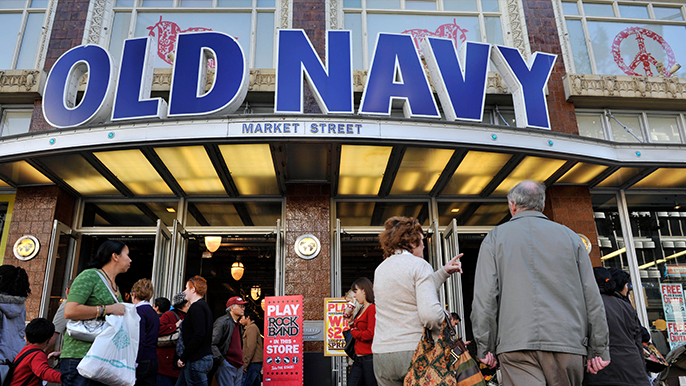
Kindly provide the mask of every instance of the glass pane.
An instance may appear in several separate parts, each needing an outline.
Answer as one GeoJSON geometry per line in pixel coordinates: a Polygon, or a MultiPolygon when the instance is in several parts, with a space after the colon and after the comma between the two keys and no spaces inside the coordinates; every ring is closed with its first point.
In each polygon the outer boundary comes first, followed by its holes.
{"type": "Polygon", "coordinates": [[[218,0],[218,7],[252,7],[252,0],[218,0]]]}
{"type": "Polygon", "coordinates": [[[265,144],[243,144],[239,145],[220,145],[219,147],[229,171],[238,191],[242,195],[258,195],[279,194],[279,192],[274,165],[269,145],[265,144]]]}
{"type": "Polygon", "coordinates": [[[569,39],[574,59],[575,73],[582,74],[591,74],[592,70],[589,56],[581,20],[567,20],[567,27],[569,35],[569,39]]]}
{"type": "Polygon", "coordinates": [[[476,0],[444,0],[444,9],[448,11],[477,11],[477,7],[476,0]]]}
{"type": "MultiPolygon", "coordinates": [[[[195,12],[191,13],[138,13],[135,33],[136,37],[148,36],[163,37],[167,38],[170,34],[170,30],[175,29],[182,31],[193,28],[197,31],[210,30],[224,32],[236,38],[241,44],[246,55],[249,57],[251,37],[251,13],[247,12],[241,13],[211,12],[195,12]]],[[[162,43],[158,42],[157,53],[155,59],[154,68],[171,68],[172,62],[169,58],[170,54],[175,54],[175,46],[162,39],[162,43]]],[[[253,0],[246,0],[249,8],[253,0]]]]}
{"type": "Polygon", "coordinates": [[[482,7],[482,11],[485,12],[498,12],[499,10],[499,5],[498,0],[483,0],[481,1],[482,7]]]}
{"type": "MultiPolygon", "coordinates": [[[[662,75],[669,77],[668,70],[675,64],[678,58],[686,57],[686,45],[681,42],[686,41],[686,27],[673,25],[638,25],[634,23],[604,22],[588,21],[589,35],[593,37],[592,41],[598,74],[614,75],[659,76],[658,63],[664,63],[662,75]]],[[[683,68],[674,74],[679,77],[686,77],[686,72],[683,68]]]]}
{"type": "Polygon", "coordinates": [[[246,206],[248,215],[252,221],[254,226],[274,226],[277,220],[281,218],[281,202],[261,202],[257,203],[253,202],[248,202],[243,204],[246,206]]]}
{"type": "Polygon", "coordinates": [[[2,123],[2,129],[0,133],[3,136],[13,135],[17,134],[26,133],[29,131],[32,113],[29,109],[26,111],[6,111],[4,119],[2,123]]]}
{"type": "Polygon", "coordinates": [[[556,182],[563,183],[584,184],[590,182],[590,181],[608,168],[607,166],[579,162],[566,173],[556,182]]]}
{"type": "Polygon", "coordinates": [[[363,2],[360,0],[344,0],[344,8],[360,8],[362,7],[361,3],[363,2]]]}
{"type": "Polygon", "coordinates": [[[625,18],[649,18],[648,10],[646,6],[632,5],[619,5],[620,17],[625,18]]]}
{"type": "Polygon", "coordinates": [[[611,4],[603,4],[585,3],[583,5],[585,12],[586,16],[598,16],[615,17],[614,13],[613,8],[611,4]]]}
{"type": "Polygon", "coordinates": [[[115,63],[120,63],[124,41],[128,38],[130,21],[131,19],[131,13],[117,12],[114,17],[113,25],[111,31],[109,51],[115,63]]]}
{"type": "Polygon", "coordinates": [[[116,7],[133,7],[134,5],[135,0],[117,0],[116,5],[116,7]]]}
{"type": "Polygon", "coordinates": [[[530,180],[542,182],[546,180],[561,167],[564,165],[565,161],[561,160],[544,158],[531,156],[527,156],[494,191],[492,195],[507,195],[510,190],[518,183],[525,180],[530,180]]]}
{"type": "Polygon", "coordinates": [[[267,8],[271,7],[271,8],[275,7],[275,0],[258,0],[257,3],[257,7],[260,8],[267,8]]]}
{"type": "Polygon", "coordinates": [[[0,173],[7,177],[13,182],[18,185],[43,184],[52,184],[52,181],[46,177],[41,173],[26,162],[24,161],[20,161],[7,164],[0,165],[0,173]]]}
{"type": "Polygon", "coordinates": [[[654,5],[653,9],[656,19],[665,20],[684,20],[680,8],[676,8],[656,7],[654,5]]]}
{"type": "MultiPolygon", "coordinates": [[[[643,136],[641,130],[640,123],[638,115],[614,115],[618,120],[628,128],[629,128],[634,135],[643,141],[643,136]]],[[[612,134],[615,142],[638,142],[638,140],[628,132],[620,125],[614,119],[610,119],[612,134]]]]}
{"type": "Polygon", "coordinates": [[[353,58],[353,68],[359,70],[364,69],[362,47],[363,38],[362,31],[362,21],[361,14],[357,13],[345,13],[345,29],[351,31],[352,36],[353,58]]]}
{"type": "Polygon", "coordinates": [[[562,3],[563,9],[563,11],[565,15],[579,15],[579,11],[578,6],[576,2],[564,2],[562,3]]]}
{"type": "Polygon", "coordinates": [[[619,187],[621,186],[630,179],[642,172],[645,169],[639,168],[624,167],[619,169],[601,182],[596,186],[601,187],[619,187]]]}
{"type": "Polygon", "coordinates": [[[161,159],[185,192],[189,194],[227,194],[214,168],[210,159],[203,146],[185,146],[187,147],[161,148],[156,148],[155,151],[161,159]]]}
{"type": "Polygon", "coordinates": [[[476,195],[481,193],[494,177],[511,158],[511,154],[481,152],[477,151],[470,151],[464,158],[446,186],[441,195],[476,195]]]}
{"type": "Polygon", "coordinates": [[[427,193],[431,190],[453,154],[455,150],[447,149],[439,149],[417,148],[412,147],[407,149],[404,155],[391,189],[391,194],[423,194],[427,193]]]}
{"type": "Polygon", "coordinates": [[[678,128],[676,117],[648,117],[649,133],[652,142],[673,142],[679,143],[681,140],[678,128]]]}
{"type": "Polygon", "coordinates": [[[16,37],[21,25],[22,15],[18,13],[11,14],[0,14],[0,36],[3,36],[3,39],[0,39],[0,52],[5,53],[0,56],[0,69],[7,69],[11,68],[12,62],[12,58],[16,42],[16,37]]]}
{"type": "Polygon", "coordinates": [[[602,126],[602,115],[577,115],[577,122],[579,131],[579,135],[601,139],[605,139],[605,138],[602,126]]]}
{"type": "Polygon", "coordinates": [[[206,7],[211,8],[212,6],[212,0],[181,0],[181,7],[206,7]]]}
{"type": "Polygon", "coordinates": [[[641,180],[637,183],[631,186],[631,189],[650,188],[674,188],[683,189],[686,185],[686,169],[680,168],[660,168],[641,180]]]}
{"type": "Polygon", "coordinates": [[[400,8],[400,4],[399,0],[367,0],[366,2],[366,6],[367,8],[378,9],[398,9],[400,8]]]}
{"type": "Polygon", "coordinates": [[[26,4],[26,0],[3,0],[1,1],[0,2],[0,9],[22,9],[24,8],[26,4]]]}
{"type": "MultiPolygon", "coordinates": [[[[496,113],[495,116],[496,116],[498,121],[497,125],[508,125],[511,127],[516,127],[516,120],[515,115],[513,111],[505,111],[499,110],[500,114],[496,113]]],[[[494,69],[494,66],[490,67],[494,69]]]]}
{"type": "Polygon", "coordinates": [[[435,1],[427,0],[406,0],[406,9],[425,10],[435,10],[437,9],[437,5],[435,1]]]}
{"type": "Polygon", "coordinates": [[[270,12],[269,13],[261,12],[257,14],[257,28],[255,61],[254,68],[273,68],[274,26],[274,13],[270,12]]]}
{"type": "Polygon", "coordinates": [[[142,2],[142,6],[145,7],[172,7],[173,5],[173,0],[143,0],[142,2]]]}
{"type": "Polygon", "coordinates": [[[27,22],[16,67],[18,69],[30,69],[34,68],[34,63],[36,59],[36,55],[41,34],[44,17],[44,13],[30,13],[27,22]]]}
{"type": "Polygon", "coordinates": [[[46,8],[48,4],[48,0],[32,0],[31,3],[31,8],[46,8]]]}
{"type": "Polygon", "coordinates": [[[484,21],[486,32],[487,38],[487,42],[492,44],[503,45],[504,43],[501,25],[499,17],[484,17],[484,21]]]}
{"type": "Polygon", "coordinates": [[[136,195],[170,195],[174,194],[140,150],[134,149],[130,150],[99,152],[93,153],[110,171],[136,195]]]}
{"type": "Polygon", "coordinates": [[[388,146],[363,146],[343,145],[341,148],[338,194],[345,195],[374,195],[378,194],[392,148],[388,146]]]}
{"type": "Polygon", "coordinates": [[[156,224],[156,220],[153,220],[150,216],[146,215],[147,210],[145,204],[120,204],[114,203],[110,204],[104,203],[92,204],[94,203],[86,203],[84,209],[83,226],[152,226],[156,224]]]}
{"type": "Polygon", "coordinates": [[[79,193],[83,195],[120,195],[120,192],[115,188],[89,163],[84,158],[79,155],[66,155],[62,156],[56,156],[40,159],[46,165],[58,176],[79,193]]]}

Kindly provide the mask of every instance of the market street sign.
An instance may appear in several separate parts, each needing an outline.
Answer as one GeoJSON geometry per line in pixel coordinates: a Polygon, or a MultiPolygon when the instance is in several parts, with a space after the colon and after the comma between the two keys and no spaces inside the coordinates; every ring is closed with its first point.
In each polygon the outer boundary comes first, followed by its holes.
{"type": "MultiPolygon", "coordinates": [[[[125,40],[119,71],[106,49],[96,45],[85,45],[72,48],[59,58],[49,73],[43,97],[43,113],[47,122],[56,128],[71,128],[89,124],[195,116],[223,116],[235,112],[243,102],[248,90],[249,72],[246,56],[239,42],[228,34],[212,31],[179,33],[173,67],[168,106],[162,98],[151,98],[154,46],[151,36],[125,40]],[[211,90],[206,90],[209,59],[216,65],[211,90]],[[88,78],[83,98],[77,103],[78,83],[87,72],[88,78]]],[[[493,62],[513,95],[517,126],[550,129],[545,89],[557,55],[535,52],[527,62],[516,48],[465,41],[458,54],[451,39],[428,37],[422,41],[426,63],[447,121],[481,121],[485,100],[489,61],[493,62]]],[[[354,114],[353,95],[352,41],[351,31],[327,31],[326,64],[322,63],[304,30],[279,30],[277,36],[276,92],[274,112],[281,114],[303,114],[303,85],[306,80],[324,114],[354,114]]],[[[423,63],[410,35],[386,33],[379,33],[360,104],[357,114],[372,116],[390,116],[393,103],[400,103],[407,118],[441,118],[423,63]]]]}

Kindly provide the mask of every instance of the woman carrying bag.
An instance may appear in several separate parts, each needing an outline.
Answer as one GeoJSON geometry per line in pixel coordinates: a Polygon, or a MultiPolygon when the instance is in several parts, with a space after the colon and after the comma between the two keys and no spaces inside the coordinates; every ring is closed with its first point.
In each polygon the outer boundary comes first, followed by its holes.
{"type": "Polygon", "coordinates": [[[354,282],[351,287],[355,300],[363,306],[357,314],[350,331],[352,336],[355,340],[355,352],[356,356],[353,363],[348,380],[348,386],[378,386],[374,374],[374,368],[373,357],[371,346],[373,341],[376,322],[376,309],[374,303],[374,294],[372,282],[367,277],[362,277],[354,282]]]}
{"type": "MultiPolygon", "coordinates": [[[[128,246],[118,241],[108,240],[103,243],[89,262],[89,268],[80,273],[73,282],[67,299],[64,312],[65,318],[74,321],[78,321],[104,318],[105,315],[124,315],[126,308],[122,303],[122,298],[115,281],[118,274],[128,271],[131,261],[128,246]]],[[[60,371],[62,375],[62,384],[66,386],[77,385],[101,385],[101,383],[89,380],[78,373],[77,367],[91,347],[92,342],[76,339],[67,332],[64,337],[64,343],[61,355],[60,371]]]]}

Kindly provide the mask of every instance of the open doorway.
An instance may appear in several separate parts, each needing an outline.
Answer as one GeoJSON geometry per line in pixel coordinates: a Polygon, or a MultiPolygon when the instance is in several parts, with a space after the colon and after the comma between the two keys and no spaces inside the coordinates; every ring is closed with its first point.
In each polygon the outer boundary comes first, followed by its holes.
{"type": "Polygon", "coordinates": [[[487,234],[458,234],[458,239],[460,252],[465,254],[461,259],[463,272],[461,276],[461,294],[464,307],[464,315],[461,315],[462,321],[465,325],[465,340],[473,341],[473,335],[470,317],[471,317],[472,303],[474,295],[474,281],[476,268],[480,246],[486,235],[487,234]]]}

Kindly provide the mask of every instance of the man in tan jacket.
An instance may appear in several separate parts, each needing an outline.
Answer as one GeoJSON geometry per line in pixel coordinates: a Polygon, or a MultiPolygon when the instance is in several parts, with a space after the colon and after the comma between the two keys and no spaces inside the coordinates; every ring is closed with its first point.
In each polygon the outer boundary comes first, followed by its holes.
{"type": "Polygon", "coordinates": [[[259,386],[261,383],[261,372],[263,364],[263,338],[258,327],[255,323],[256,315],[252,310],[246,310],[240,322],[244,326],[243,341],[243,371],[244,373],[242,386],[259,386]]]}

